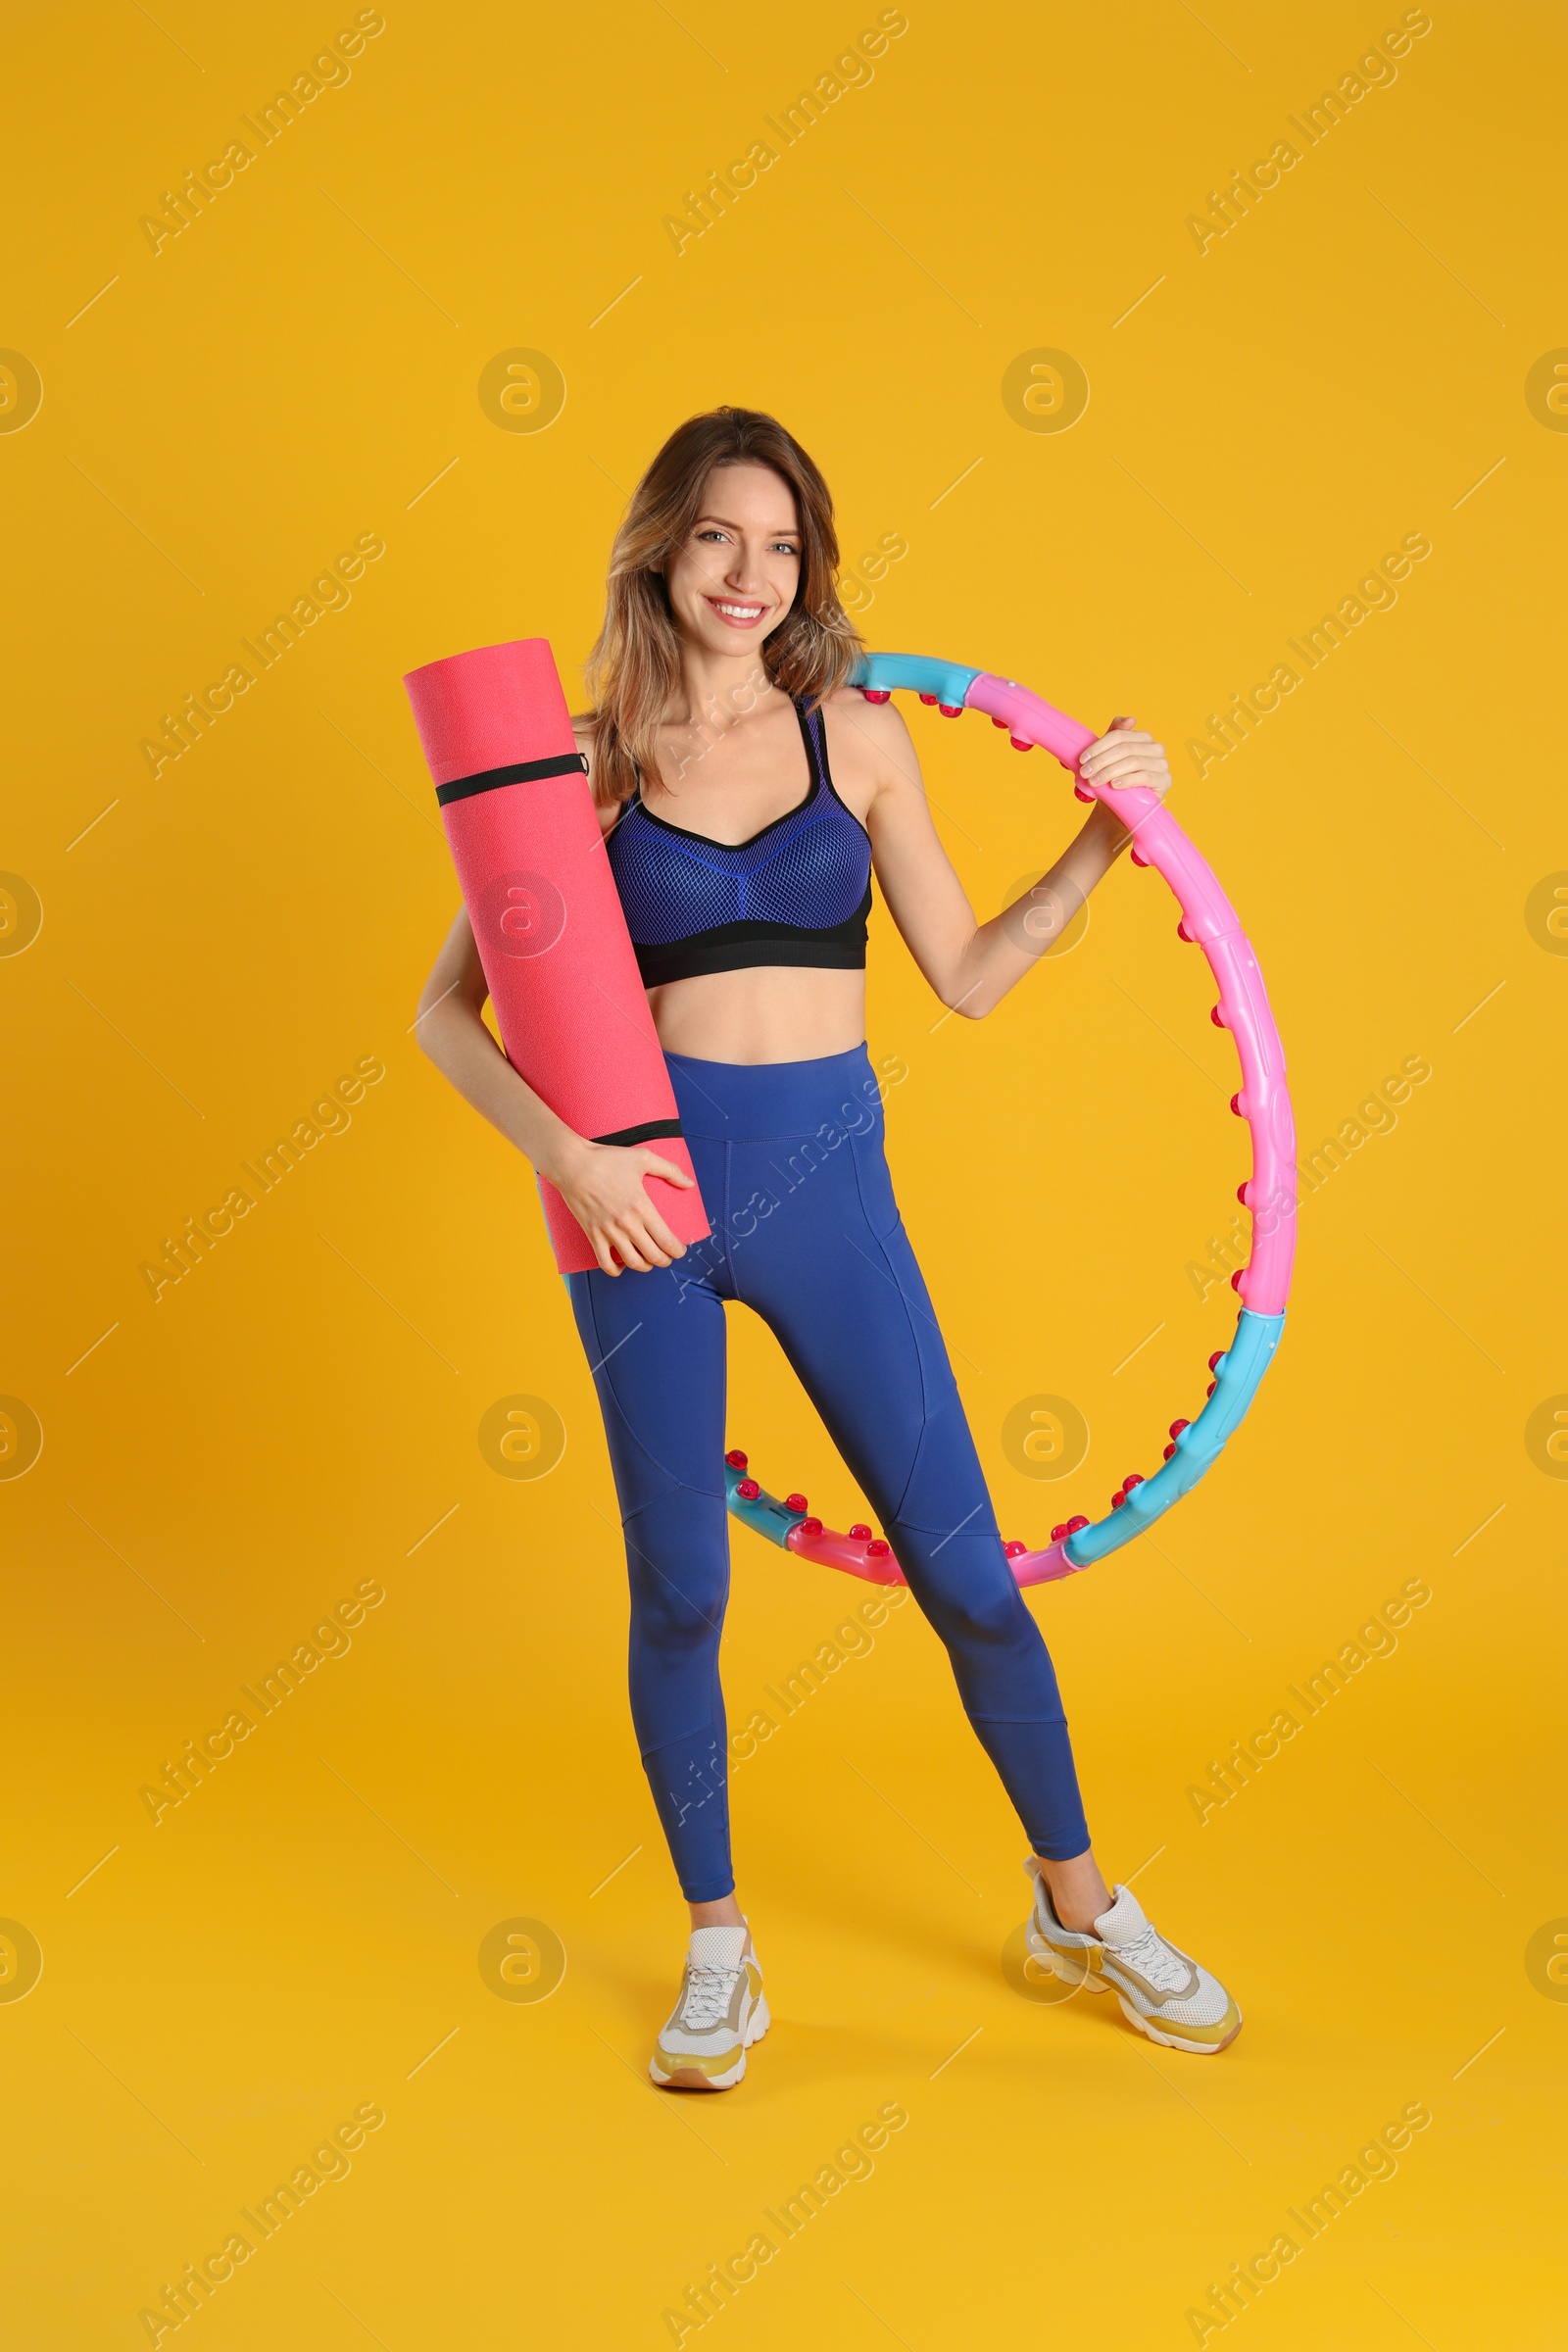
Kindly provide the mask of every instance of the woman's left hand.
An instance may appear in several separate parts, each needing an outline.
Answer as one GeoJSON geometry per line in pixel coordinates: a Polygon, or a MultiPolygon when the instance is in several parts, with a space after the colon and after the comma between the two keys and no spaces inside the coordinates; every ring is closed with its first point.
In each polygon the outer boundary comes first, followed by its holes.
{"type": "Polygon", "coordinates": [[[1078,763],[1084,782],[1125,789],[1138,786],[1152,791],[1162,801],[1172,781],[1163,745],[1136,727],[1130,715],[1113,718],[1109,731],[1087,748],[1078,763]]]}

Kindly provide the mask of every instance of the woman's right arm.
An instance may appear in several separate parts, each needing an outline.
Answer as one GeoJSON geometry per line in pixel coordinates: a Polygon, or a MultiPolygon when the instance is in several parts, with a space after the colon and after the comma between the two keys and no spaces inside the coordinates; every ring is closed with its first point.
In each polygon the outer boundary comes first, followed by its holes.
{"type": "Polygon", "coordinates": [[[539,1174],[556,1186],[590,1241],[601,1268],[609,1274],[665,1266],[685,1252],[655,1206],[642,1181],[653,1173],[688,1190],[692,1179],[649,1149],[601,1146],[577,1135],[524,1082],[495,1043],[481,1016],[489,993],[466,912],[460,908],[420,998],[416,1031],[422,1050],[461,1094],[529,1159],[539,1174]]]}

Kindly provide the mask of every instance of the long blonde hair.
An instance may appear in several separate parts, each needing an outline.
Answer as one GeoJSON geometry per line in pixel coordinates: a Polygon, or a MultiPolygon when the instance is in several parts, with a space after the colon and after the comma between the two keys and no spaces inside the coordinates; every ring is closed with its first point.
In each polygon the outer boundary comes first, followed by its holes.
{"type": "Polygon", "coordinates": [[[656,738],[680,685],[679,642],[662,569],[687,539],[702,510],[703,485],[713,466],[747,463],[768,466],[792,489],[801,524],[802,556],[799,588],[789,615],[762,645],[761,658],[769,682],[811,709],[848,680],[862,651],[861,641],[839,602],[836,582],[840,559],[830,492],[818,467],[783,425],[764,413],[728,406],[689,418],[670,435],[638,483],[612,545],[604,623],[584,668],[593,707],[580,721],[592,730],[594,799],[607,808],[621,803],[635,792],[639,767],[657,772],[656,738]]]}

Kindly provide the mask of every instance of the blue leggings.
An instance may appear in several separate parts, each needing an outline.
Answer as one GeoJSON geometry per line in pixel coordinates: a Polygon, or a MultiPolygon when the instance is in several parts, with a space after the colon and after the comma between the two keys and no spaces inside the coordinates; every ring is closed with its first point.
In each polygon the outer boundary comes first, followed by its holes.
{"type": "Polygon", "coordinates": [[[725,1492],[725,1299],[740,1299],[769,1324],[883,1531],[920,1607],[948,1648],[963,1705],[1039,1854],[1062,1860],[1089,1846],[1062,1706],[1048,1649],[1012,1577],[939,1328],[895,1201],[884,1154],[879,1088],[863,1047],[840,1055],[787,1064],[734,1065],[667,1055],[676,1100],[713,1232],[663,1271],[573,1274],[567,1284],[600,1396],[624,1526],[631,1592],[629,1696],[642,1758],[686,1899],[713,1901],[732,1891],[727,1791],[727,1740],[717,1656],[730,1578],[725,1492]]]}

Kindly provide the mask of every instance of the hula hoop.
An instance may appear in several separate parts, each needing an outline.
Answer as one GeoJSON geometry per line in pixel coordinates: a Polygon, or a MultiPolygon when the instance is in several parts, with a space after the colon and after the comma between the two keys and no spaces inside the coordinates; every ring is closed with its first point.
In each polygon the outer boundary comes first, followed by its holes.
{"type": "MultiPolygon", "coordinates": [[[[1141,1534],[1203,1478],[1246,1415],[1282,1336],[1295,1247],[1296,1139],[1282,1046],[1255,955],[1212,870],[1154,794],[1144,788],[1117,789],[1083,783],[1077,764],[1096,733],[1015,683],[979,670],[919,656],[870,653],[852,681],[873,702],[886,702],[895,689],[910,690],[951,718],[974,709],[1008,730],[1014,749],[1046,748],[1073,775],[1078,799],[1102,799],[1134,836],[1134,864],[1153,867],[1169,885],[1181,908],[1178,938],[1201,948],[1216,980],[1218,1000],[1209,1017],[1236,1040],[1243,1079],[1230,1109],[1248,1123],[1252,1152],[1252,1176],[1237,1190],[1252,1220],[1250,1261],[1230,1278],[1243,1302],[1230,1348],[1210,1355],[1208,1396],[1192,1420],[1174,1420],[1160,1470],[1124,1479],[1106,1517],[1094,1523],[1079,1515],[1055,1528],[1043,1549],[1007,1541],[1004,1550],[1020,1587],[1055,1580],[1093,1565],[1141,1534]]],[[[804,1494],[772,1496],[748,1472],[748,1455],[737,1448],[725,1456],[726,1496],[729,1513],[766,1539],[800,1557],[883,1585],[906,1583],[887,1542],[862,1523],[839,1534],[808,1513],[804,1494]]]]}

